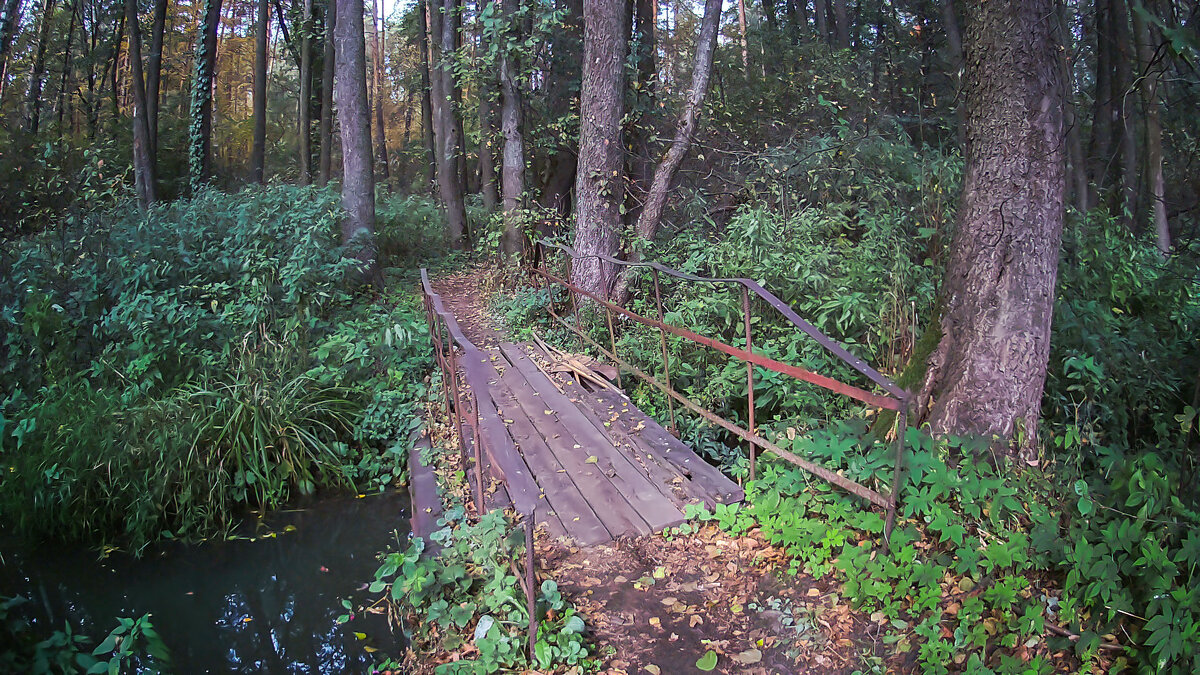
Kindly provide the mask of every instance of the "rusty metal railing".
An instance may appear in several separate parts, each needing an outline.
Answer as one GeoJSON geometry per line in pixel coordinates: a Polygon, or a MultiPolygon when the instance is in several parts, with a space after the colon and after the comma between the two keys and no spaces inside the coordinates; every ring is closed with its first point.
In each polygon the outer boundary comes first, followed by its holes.
{"type": "Polygon", "coordinates": [[[474,501],[477,513],[483,514],[485,507],[483,492],[486,478],[496,474],[504,480],[509,497],[524,529],[525,549],[525,586],[529,616],[528,648],[532,660],[537,637],[536,595],[538,588],[534,582],[534,561],[533,530],[539,491],[504,426],[488,388],[488,376],[496,374],[487,357],[462,332],[453,314],[446,309],[440,297],[433,289],[426,269],[421,268],[421,282],[428,325],[437,363],[442,375],[443,402],[448,420],[452,420],[465,470],[469,465],[474,475],[474,501]]]}
{"type": "Polygon", "coordinates": [[[548,293],[547,310],[555,320],[595,347],[620,368],[624,368],[666,395],[672,433],[677,433],[674,402],[749,443],[749,480],[755,480],[757,455],[761,448],[844,490],[886,510],[884,537],[888,543],[895,521],[898,491],[901,485],[904,446],[911,395],[800,316],[789,306],[755,281],[743,278],[709,278],[688,274],[654,262],[630,262],[602,255],[581,255],[568,246],[542,239],[535,242],[534,266],[529,270],[548,293]],[[890,494],[883,494],[782,448],[758,434],[755,421],[754,366],[783,374],[859,401],[873,408],[895,411],[897,415],[893,477],[890,494]],[[672,383],[667,333],[746,362],[747,371],[747,427],[743,427],[706,409],[677,390],[672,383]],[[688,282],[740,287],[742,315],[745,337],[744,349],[666,322],[659,279],[662,274],[688,282]],[[877,385],[885,393],[877,394],[801,367],[774,359],[754,350],[751,326],[751,294],[763,300],[781,316],[832,354],[877,385]],[[651,270],[656,318],[643,316],[577,286],[547,269],[547,249],[562,251],[572,263],[582,257],[599,259],[621,267],[643,267],[651,270]],[[658,329],[661,349],[662,379],[649,374],[617,355],[613,314],[658,329]],[[579,295],[602,307],[609,336],[609,348],[602,345],[579,326],[579,295]],[[551,284],[567,290],[576,322],[568,321],[555,311],[551,284]]]}

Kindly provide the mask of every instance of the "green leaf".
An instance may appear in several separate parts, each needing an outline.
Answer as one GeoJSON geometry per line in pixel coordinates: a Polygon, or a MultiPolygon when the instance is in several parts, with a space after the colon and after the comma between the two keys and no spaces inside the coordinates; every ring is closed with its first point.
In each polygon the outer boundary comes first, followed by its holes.
{"type": "Polygon", "coordinates": [[[713,650],[709,650],[695,663],[696,667],[702,671],[711,671],[715,669],[717,662],[717,655],[713,650]]]}
{"type": "Polygon", "coordinates": [[[1085,496],[1079,499],[1078,506],[1080,512],[1084,517],[1092,513],[1094,509],[1094,505],[1091,499],[1085,496]]]}

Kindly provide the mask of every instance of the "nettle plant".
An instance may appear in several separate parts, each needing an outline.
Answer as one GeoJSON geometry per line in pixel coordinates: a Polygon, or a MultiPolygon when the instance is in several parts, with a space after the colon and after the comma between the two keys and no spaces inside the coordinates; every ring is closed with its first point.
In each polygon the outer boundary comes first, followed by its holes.
{"type": "MultiPolygon", "coordinates": [[[[523,569],[523,535],[499,509],[484,515],[476,523],[469,522],[461,505],[454,505],[438,520],[442,528],[429,536],[439,549],[435,555],[426,550],[427,542],[415,537],[405,551],[385,554],[368,591],[382,593],[417,617],[407,625],[414,627],[416,642],[437,651],[464,651],[470,658],[438,666],[437,673],[485,673],[534,667],[543,670],[583,664],[590,654],[584,638],[585,623],[561,594],[553,580],[543,580],[537,596],[538,640],[531,656],[527,649],[528,608],[521,581],[514,572],[523,569]]],[[[350,614],[339,618],[350,621],[350,614]]]]}

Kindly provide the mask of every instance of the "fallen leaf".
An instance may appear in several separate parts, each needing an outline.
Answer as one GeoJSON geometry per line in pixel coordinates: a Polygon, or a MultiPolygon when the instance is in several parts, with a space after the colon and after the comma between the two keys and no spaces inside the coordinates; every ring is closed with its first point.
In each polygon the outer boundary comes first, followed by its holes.
{"type": "Polygon", "coordinates": [[[741,664],[745,665],[758,664],[762,659],[762,652],[757,649],[753,648],[732,656],[732,659],[741,664]]]}
{"type": "Polygon", "coordinates": [[[647,664],[643,669],[652,675],[661,675],[661,670],[658,665],[652,664],[647,664]]]}
{"type": "Polygon", "coordinates": [[[597,463],[598,459],[596,455],[592,455],[587,458],[586,463],[593,464],[597,463]]]}
{"type": "Polygon", "coordinates": [[[657,617],[650,617],[649,620],[650,625],[657,628],[661,628],[661,620],[657,617]]]}
{"type": "Polygon", "coordinates": [[[717,662],[717,655],[713,650],[709,650],[695,663],[696,667],[702,671],[711,671],[715,669],[717,662]]]}

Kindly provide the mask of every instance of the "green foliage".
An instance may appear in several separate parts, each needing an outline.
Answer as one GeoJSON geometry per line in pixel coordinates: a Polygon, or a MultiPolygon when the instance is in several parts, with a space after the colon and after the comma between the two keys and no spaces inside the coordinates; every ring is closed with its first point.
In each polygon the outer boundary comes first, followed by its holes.
{"type": "Polygon", "coordinates": [[[0,512],[23,533],[131,544],[136,550],[160,536],[204,536],[224,527],[240,505],[277,506],[296,492],[309,493],[323,485],[383,486],[401,475],[410,430],[429,364],[425,321],[412,297],[389,297],[372,305],[355,297],[356,262],[344,257],[338,245],[336,196],[328,190],[279,187],[227,196],[211,191],[149,212],[115,211],[83,226],[69,224],[23,241],[5,256],[0,284],[0,321],[4,326],[0,355],[0,455],[6,468],[0,480],[0,512]]]}
{"type": "Polygon", "coordinates": [[[89,649],[92,638],[74,633],[68,624],[41,640],[35,635],[34,626],[20,614],[20,607],[28,601],[23,597],[0,598],[0,634],[3,638],[4,649],[0,653],[0,667],[6,672],[20,672],[35,675],[86,673],[160,673],[173,671],[170,652],[154,628],[149,613],[137,619],[117,618],[118,625],[93,649],[89,649]]]}
{"type": "Polygon", "coordinates": [[[562,596],[553,580],[547,579],[541,584],[537,598],[538,638],[532,655],[527,653],[527,628],[529,617],[526,598],[514,570],[523,569],[523,531],[511,525],[502,511],[492,511],[473,523],[467,521],[461,506],[451,507],[439,522],[443,527],[429,536],[441,548],[436,556],[426,552],[426,542],[420,538],[412,540],[406,551],[386,554],[368,590],[385,595],[420,617],[412,623],[417,643],[451,651],[472,640],[477,650],[477,657],[438,666],[437,673],[491,673],[501,670],[535,668],[541,670],[582,664],[589,654],[584,638],[585,623],[562,596]]]}
{"type": "Polygon", "coordinates": [[[379,192],[376,202],[376,237],[381,258],[389,265],[398,266],[410,265],[445,254],[447,247],[445,236],[444,217],[436,202],[425,194],[415,194],[403,197],[379,192]]]}
{"type": "MultiPolygon", "coordinates": [[[[1200,624],[1196,574],[1200,564],[1200,516],[1170,497],[1174,487],[1152,454],[1140,457],[1102,486],[1072,485],[1069,493],[1041,480],[982,462],[951,460],[976,455],[978,443],[956,439],[940,442],[911,429],[898,521],[886,551],[882,540],[883,518],[857,501],[782,463],[762,462],[759,480],[747,484],[747,507],[692,508],[685,515],[714,523],[736,535],[757,526],[765,538],[790,554],[793,569],[821,577],[833,573],[842,583],[842,594],[887,629],[882,641],[901,652],[915,650],[922,672],[946,672],[950,663],[974,672],[1026,672],[1029,665],[1011,657],[1014,648],[1047,643],[1055,650],[1068,646],[1062,639],[1043,637],[1047,622],[1061,625],[1082,636],[1072,647],[1082,659],[1094,657],[1104,635],[1117,635],[1138,672],[1188,673],[1198,666],[1195,646],[1200,624]],[[1047,505],[1070,502],[1073,511],[1062,515],[1047,505]],[[1104,504],[1123,504],[1137,513],[1124,513],[1104,504]]],[[[865,425],[857,423],[793,440],[791,450],[868,484],[890,479],[889,447],[863,436],[865,425]]]]}

